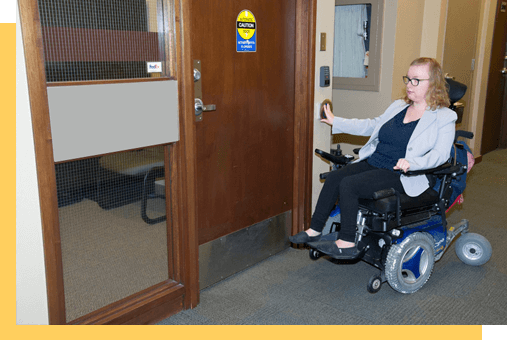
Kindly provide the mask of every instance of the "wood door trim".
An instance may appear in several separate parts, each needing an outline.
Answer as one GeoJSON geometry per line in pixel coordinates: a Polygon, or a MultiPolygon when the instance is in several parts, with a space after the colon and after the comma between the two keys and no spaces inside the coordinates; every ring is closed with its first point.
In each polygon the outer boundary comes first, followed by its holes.
{"type": "Polygon", "coordinates": [[[33,130],[41,214],[47,287],[49,320],[49,324],[65,324],[66,320],[65,313],[65,302],[63,284],[63,273],[56,184],[52,140],[44,63],[44,58],[38,6],[36,0],[19,0],[19,8],[27,72],[27,78],[33,130]]]}
{"type": "Polygon", "coordinates": [[[175,10],[175,21],[177,25],[176,43],[177,49],[177,74],[180,75],[178,85],[180,116],[180,139],[175,148],[178,166],[177,185],[180,199],[176,208],[180,226],[175,231],[178,241],[174,243],[178,250],[177,260],[182,270],[176,274],[187,287],[184,303],[186,308],[194,308],[199,302],[198,244],[196,203],[197,199],[196,182],[196,157],[194,101],[193,65],[191,42],[191,8],[189,1],[177,0],[175,10]]]}
{"type": "Polygon", "coordinates": [[[151,324],[172,315],[175,311],[166,310],[164,314],[151,319],[147,319],[143,316],[161,305],[179,303],[180,307],[177,311],[181,310],[183,306],[182,301],[185,291],[185,287],[173,281],[169,280],[130,296],[70,322],[69,324],[90,325],[113,324],[151,324]],[[143,322],[138,322],[141,318],[143,322]]]}
{"type": "Polygon", "coordinates": [[[303,230],[309,225],[311,213],[311,197],[312,169],[311,156],[313,145],[313,124],[314,78],[315,60],[316,0],[298,0],[296,6],[296,35],[295,82],[294,159],[293,204],[293,210],[292,233],[294,234],[303,230]]]}

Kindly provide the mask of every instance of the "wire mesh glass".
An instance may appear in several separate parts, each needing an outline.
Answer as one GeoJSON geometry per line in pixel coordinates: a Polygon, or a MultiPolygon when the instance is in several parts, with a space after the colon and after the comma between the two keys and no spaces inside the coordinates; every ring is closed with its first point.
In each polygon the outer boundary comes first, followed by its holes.
{"type": "Polygon", "coordinates": [[[123,79],[171,76],[172,62],[173,35],[168,27],[172,26],[168,20],[172,20],[169,9],[168,1],[162,0],[38,0],[43,41],[47,82],[123,79]],[[150,62],[160,63],[160,68],[152,72],[147,68],[150,62]]]}
{"type": "Polygon", "coordinates": [[[164,281],[169,279],[166,209],[166,188],[164,178],[164,147],[158,146],[138,150],[128,151],[97,157],[55,164],[56,174],[66,310],[66,318],[68,322],[164,281]]]}

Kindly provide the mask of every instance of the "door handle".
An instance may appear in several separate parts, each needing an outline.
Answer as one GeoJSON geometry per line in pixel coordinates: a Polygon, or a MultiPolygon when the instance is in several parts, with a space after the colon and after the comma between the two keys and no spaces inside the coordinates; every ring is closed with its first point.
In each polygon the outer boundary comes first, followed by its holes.
{"type": "Polygon", "coordinates": [[[194,102],[195,118],[196,122],[200,122],[203,118],[202,114],[203,112],[214,111],[217,109],[215,104],[204,105],[202,99],[202,95],[201,64],[200,60],[194,60],[193,64],[194,68],[193,73],[194,87],[194,91],[195,97],[194,102]]]}
{"type": "Polygon", "coordinates": [[[444,78],[447,79],[455,80],[455,77],[454,77],[450,75],[448,74],[450,73],[445,73],[444,78]]]}
{"type": "Polygon", "coordinates": [[[202,112],[215,111],[216,109],[216,105],[214,104],[204,105],[202,100],[199,98],[195,98],[195,105],[194,103],[195,111],[195,115],[198,116],[202,114],[202,112]]]}
{"type": "Polygon", "coordinates": [[[195,115],[198,116],[201,114],[202,114],[204,105],[203,104],[202,100],[198,98],[195,98],[195,115]]]}

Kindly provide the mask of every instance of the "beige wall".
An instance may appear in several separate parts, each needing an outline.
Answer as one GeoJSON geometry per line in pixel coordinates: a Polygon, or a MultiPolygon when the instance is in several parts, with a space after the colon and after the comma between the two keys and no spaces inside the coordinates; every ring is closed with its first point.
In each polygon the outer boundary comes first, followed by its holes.
{"type": "MultiPolygon", "coordinates": [[[[22,38],[21,25],[17,24],[16,29],[16,179],[16,211],[16,325],[49,325],[49,316],[46,283],[41,215],[39,200],[34,143],[28,88],[24,49],[22,38]]],[[[19,10],[16,2],[16,21],[20,23],[19,10]]]]}
{"type": "Polygon", "coordinates": [[[423,21],[425,9],[425,0],[399,0],[398,3],[396,23],[396,37],[394,53],[394,61],[392,93],[391,98],[393,100],[400,98],[403,94],[402,90],[405,86],[402,81],[402,76],[406,75],[409,64],[415,59],[421,56],[421,47],[423,27],[423,21]]]}
{"type": "MultiPolygon", "coordinates": [[[[324,99],[332,99],[333,93],[332,87],[320,87],[319,83],[320,71],[320,66],[330,66],[330,74],[333,75],[333,52],[334,30],[334,12],[335,0],[317,0],[317,7],[315,64],[314,105],[314,114],[313,149],[318,148],[325,151],[329,151],[331,144],[331,130],[329,125],[320,122],[320,107],[324,99]],[[326,38],[327,46],[326,51],[320,51],[320,33],[326,33],[326,38]]],[[[312,185],[312,211],[313,211],[319,194],[323,184],[319,179],[319,174],[330,171],[330,166],[314,153],[313,158],[312,185]]]]}
{"type": "Polygon", "coordinates": [[[446,14],[447,2],[446,0],[426,0],[424,6],[424,13],[421,40],[421,48],[420,52],[421,56],[431,57],[440,61],[442,60],[443,48],[445,33],[446,14]]]}

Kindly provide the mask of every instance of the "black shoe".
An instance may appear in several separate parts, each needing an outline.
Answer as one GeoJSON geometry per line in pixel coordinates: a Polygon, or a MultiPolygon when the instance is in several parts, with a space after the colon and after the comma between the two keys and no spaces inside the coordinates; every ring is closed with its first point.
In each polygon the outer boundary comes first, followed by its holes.
{"type": "Polygon", "coordinates": [[[336,259],[354,259],[358,257],[360,253],[356,247],[346,248],[340,248],[336,245],[335,241],[322,241],[318,242],[312,242],[308,244],[310,246],[315,249],[336,259]]]}
{"type": "Polygon", "coordinates": [[[303,231],[293,236],[289,236],[290,243],[291,242],[295,244],[302,244],[310,242],[316,242],[320,240],[322,234],[321,234],[317,236],[310,236],[304,231],[303,231]]]}

